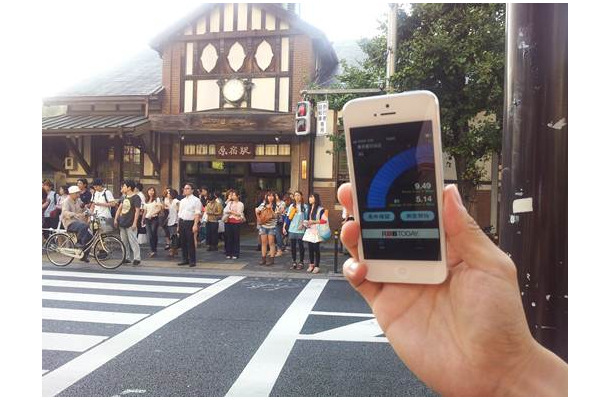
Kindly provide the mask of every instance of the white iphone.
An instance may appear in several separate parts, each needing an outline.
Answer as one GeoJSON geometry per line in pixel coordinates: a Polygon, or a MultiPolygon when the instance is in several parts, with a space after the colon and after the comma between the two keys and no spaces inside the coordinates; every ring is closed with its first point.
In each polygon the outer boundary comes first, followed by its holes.
{"type": "Polygon", "coordinates": [[[359,259],[367,263],[368,268],[367,279],[378,282],[398,282],[424,284],[438,284],[443,282],[447,275],[446,251],[442,209],[443,171],[438,98],[430,91],[414,91],[395,94],[355,99],[345,104],[343,112],[349,172],[352,189],[355,220],[360,224],[361,233],[358,245],[359,259]]]}

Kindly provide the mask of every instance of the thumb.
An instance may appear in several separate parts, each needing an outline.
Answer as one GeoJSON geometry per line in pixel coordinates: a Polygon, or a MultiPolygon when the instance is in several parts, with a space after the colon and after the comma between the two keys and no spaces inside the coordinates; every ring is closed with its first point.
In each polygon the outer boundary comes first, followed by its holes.
{"type": "Polygon", "coordinates": [[[515,267],[511,259],[492,242],[480,228],[476,222],[468,213],[462,202],[459,192],[455,185],[448,185],[444,191],[443,207],[444,217],[444,226],[448,244],[449,244],[459,258],[467,263],[469,267],[488,270],[506,271],[507,268],[514,270],[515,267]]]}

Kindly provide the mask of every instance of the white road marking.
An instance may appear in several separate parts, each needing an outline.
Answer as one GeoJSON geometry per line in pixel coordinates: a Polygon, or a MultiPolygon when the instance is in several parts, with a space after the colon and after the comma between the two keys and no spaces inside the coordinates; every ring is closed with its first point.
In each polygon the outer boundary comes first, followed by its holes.
{"type": "Polygon", "coordinates": [[[236,397],[268,397],[284,365],[305,322],[328,281],[324,279],[312,279],[296,298],[271,330],[269,334],[228,392],[225,396],[236,397]]]}
{"type": "Polygon", "coordinates": [[[108,338],[104,336],[74,334],[56,333],[42,332],[42,350],[68,351],[77,352],[83,352],[98,344],[108,338]]]}
{"type": "Polygon", "coordinates": [[[116,312],[99,311],[57,308],[48,308],[42,307],[42,319],[68,321],[115,324],[131,325],[150,315],[148,314],[126,313],[116,312]]]}
{"type": "Polygon", "coordinates": [[[383,343],[390,343],[386,337],[351,337],[341,338],[326,336],[313,337],[312,335],[304,335],[302,334],[298,336],[299,341],[300,340],[323,341],[357,342],[383,343]]]}
{"type": "Polygon", "coordinates": [[[364,342],[387,342],[387,338],[383,337],[376,337],[384,333],[374,318],[362,321],[361,321],[336,328],[314,334],[299,335],[299,339],[312,340],[341,341],[364,342]]]}
{"type": "Polygon", "coordinates": [[[146,306],[167,306],[172,304],[181,299],[178,298],[161,298],[149,297],[127,296],[106,295],[62,292],[52,292],[42,291],[42,300],[55,300],[77,302],[86,302],[110,304],[141,305],[146,306]]]}
{"type": "Polygon", "coordinates": [[[142,291],[149,292],[172,293],[194,293],[201,289],[201,287],[190,287],[168,286],[146,285],[127,284],[119,283],[86,282],[80,281],[74,281],[54,280],[42,279],[42,285],[44,286],[77,288],[96,289],[121,290],[126,291],[142,291]]]}
{"type": "Polygon", "coordinates": [[[355,313],[337,312],[317,311],[313,311],[309,314],[312,315],[317,315],[332,316],[353,317],[357,317],[374,318],[374,314],[368,313],[355,313]]]}
{"type": "Polygon", "coordinates": [[[219,279],[208,278],[188,277],[165,276],[151,275],[122,274],[98,273],[63,271],[57,271],[43,270],[41,275],[46,276],[71,277],[77,277],[97,279],[129,280],[162,282],[185,283],[208,284],[216,283],[219,279]]]}
{"type": "Polygon", "coordinates": [[[43,376],[42,381],[42,397],[56,396],[64,390],[120,354],[179,316],[227,289],[244,278],[243,276],[230,276],[154,314],[135,325],[128,328],[120,333],[54,370],[43,376]]]}

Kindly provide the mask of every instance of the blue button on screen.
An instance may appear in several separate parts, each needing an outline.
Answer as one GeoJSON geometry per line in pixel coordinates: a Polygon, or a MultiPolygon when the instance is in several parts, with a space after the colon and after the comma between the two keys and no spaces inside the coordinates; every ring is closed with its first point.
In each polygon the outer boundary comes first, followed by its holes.
{"type": "Polygon", "coordinates": [[[364,220],[368,222],[391,222],[395,220],[395,214],[392,212],[365,212],[363,215],[364,220]]]}
{"type": "Polygon", "coordinates": [[[432,211],[403,211],[400,216],[402,221],[408,222],[413,221],[430,221],[434,220],[435,216],[432,211]]]}

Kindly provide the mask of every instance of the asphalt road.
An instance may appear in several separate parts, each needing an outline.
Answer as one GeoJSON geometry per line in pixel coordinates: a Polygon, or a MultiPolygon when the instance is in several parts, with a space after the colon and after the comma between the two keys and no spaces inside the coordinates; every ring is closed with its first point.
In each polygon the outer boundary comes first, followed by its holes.
{"type": "Polygon", "coordinates": [[[93,266],[76,265],[65,268],[43,266],[43,314],[42,387],[44,396],[150,396],[307,396],[432,396],[436,395],[414,376],[396,356],[376,323],[367,305],[345,280],[317,276],[312,279],[258,276],[239,271],[213,274],[194,270],[123,269],[107,272],[93,266]]]}

